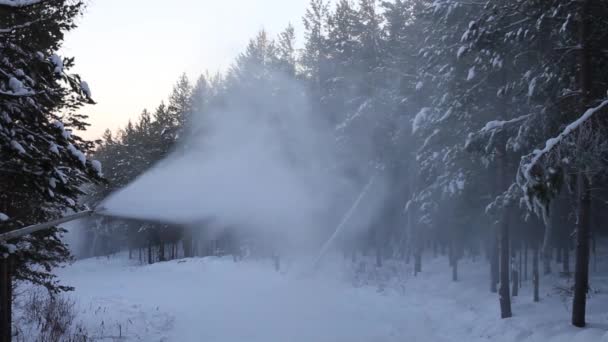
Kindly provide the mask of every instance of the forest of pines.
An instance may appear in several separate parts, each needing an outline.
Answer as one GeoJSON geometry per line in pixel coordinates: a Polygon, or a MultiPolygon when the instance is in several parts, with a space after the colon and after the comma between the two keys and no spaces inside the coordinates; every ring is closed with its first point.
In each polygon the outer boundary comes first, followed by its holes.
{"type": "MultiPolygon", "coordinates": [[[[497,316],[512,317],[511,298],[517,295],[523,279],[530,277],[534,295],[529,301],[538,301],[541,276],[554,272],[572,278],[572,325],[585,326],[585,311],[590,283],[590,262],[599,244],[605,243],[608,170],[608,2],[587,0],[446,0],[338,1],[312,0],[303,18],[305,31],[300,45],[292,25],[275,38],[261,30],[224,73],[204,74],[194,81],[181,75],[168,99],[117,132],[107,131],[97,143],[80,138],[76,132],[87,129],[86,116],[79,114],[81,106],[94,103],[87,83],[69,72],[75,59],[56,55],[65,33],[75,27],[74,21],[83,11],[84,1],[53,0],[24,2],[0,0],[0,220],[10,227],[39,222],[98,203],[115,190],[124,187],[174,151],[185,148],[185,137],[205,133],[205,128],[190,123],[223,106],[234,93],[252,89],[280,102],[281,92],[277,74],[301,86],[313,109],[313,113],[332,124],[337,150],[353,147],[362,126],[374,131],[369,173],[356,176],[364,179],[380,168],[389,180],[390,190],[379,215],[365,231],[341,246],[345,255],[354,261],[361,255],[373,255],[378,266],[390,258],[415,263],[415,273],[424,272],[425,256],[445,254],[453,271],[445,279],[459,281],[459,260],[479,256],[489,264],[487,291],[497,292],[497,316]]],[[[175,258],[209,255],[220,249],[239,258],[243,240],[229,231],[211,242],[196,230],[175,225],[96,217],[88,223],[86,251],[90,257],[127,249],[149,263],[175,258]]],[[[59,227],[1,247],[17,255],[17,278],[42,284],[53,291],[69,290],[55,281],[50,268],[69,258],[69,251],[59,238],[59,227]]]]}

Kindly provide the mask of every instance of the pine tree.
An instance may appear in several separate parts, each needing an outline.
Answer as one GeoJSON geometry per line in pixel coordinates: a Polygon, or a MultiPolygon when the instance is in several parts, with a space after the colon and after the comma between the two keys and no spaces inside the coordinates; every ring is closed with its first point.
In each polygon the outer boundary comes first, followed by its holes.
{"type": "MultiPolygon", "coordinates": [[[[93,143],[80,138],[75,131],[87,129],[86,116],[77,113],[84,103],[93,103],[88,85],[77,75],[68,73],[74,62],[74,58],[62,58],[57,53],[66,32],[76,27],[74,21],[84,8],[83,1],[52,0],[17,6],[6,4],[0,5],[0,20],[3,26],[0,30],[0,92],[0,210],[13,219],[9,224],[11,229],[23,225],[47,221],[62,215],[67,209],[80,210],[85,208],[79,201],[83,185],[101,178],[101,165],[89,159],[85,155],[93,148],[93,143]]],[[[69,259],[69,251],[60,239],[63,229],[54,228],[11,242],[17,246],[14,258],[16,264],[16,278],[45,286],[50,291],[67,290],[66,286],[59,285],[50,271],[55,266],[69,259]]]]}

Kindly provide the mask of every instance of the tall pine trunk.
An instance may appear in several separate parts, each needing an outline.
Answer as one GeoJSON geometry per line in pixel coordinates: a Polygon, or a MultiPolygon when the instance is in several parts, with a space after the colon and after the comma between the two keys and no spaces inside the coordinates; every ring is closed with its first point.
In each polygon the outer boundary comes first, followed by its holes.
{"type": "Polygon", "coordinates": [[[537,242],[535,245],[534,243],[533,256],[532,269],[533,291],[533,298],[534,302],[539,302],[540,298],[539,297],[539,247],[537,242]]]}
{"type": "MultiPolygon", "coordinates": [[[[572,312],[572,324],[577,327],[584,327],[586,324],[585,313],[586,315],[586,300],[588,289],[589,253],[589,240],[591,207],[590,184],[589,179],[585,173],[585,170],[579,170],[577,178],[578,202],[578,217],[576,237],[576,254],[575,273],[574,294],[572,312]]],[[[590,31],[590,12],[591,0],[583,0],[581,4],[581,19],[579,35],[580,55],[580,80],[582,97],[581,108],[586,109],[589,103],[589,97],[591,89],[591,62],[589,41],[590,31]]]]}
{"type": "Polygon", "coordinates": [[[161,237],[159,244],[158,259],[159,262],[161,262],[165,261],[165,243],[161,237]]]}
{"type": "Polygon", "coordinates": [[[496,234],[492,239],[490,252],[491,254],[490,259],[490,289],[492,293],[497,293],[497,285],[499,281],[499,247],[498,238],[496,234]]]}
{"type": "Polygon", "coordinates": [[[576,236],[576,252],[575,275],[574,294],[572,312],[572,325],[583,328],[586,324],[585,318],[586,310],[586,299],[588,291],[589,252],[589,227],[590,205],[591,202],[589,180],[583,173],[578,176],[579,207],[578,212],[578,222],[576,236]]]}
{"type": "Polygon", "coordinates": [[[148,241],[148,262],[149,264],[153,264],[152,253],[152,241],[150,238],[148,241]]]}
{"type": "MultiPolygon", "coordinates": [[[[499,224],[500,262],[500,276],[499,299],[501,314],[502,319],[512,317],[510,291],[509,287],[510,283],[510,264],[511,256],[509,248],[510,239],[509,228],[510,213],[511,205],[508,203],[503,203],[503,214],[499,224]]],[[[507,164],[505,151],[500,151],[497,156],[498,164],[498,182],[500,191],[506,190],[508,186],[507,164]]]]}
{"type": "MultiPolygon", "coordinates": [[[[509,241],[509,226],[508,215],[506,212],[500,224],[500,279],[499,298],[501,313],[501,318],[507,318],[512,317],[510,292],[509,288],[510,282],[510,264],[509,241]]],[[[505,208],[505,212],[509,210],[505,208]]]]}
{"type": "Polygon", "coordinates": [[[524,256],[524,262],[523,260],[524,265],[523,276],[523,280],[526,281],[528,280],[528,241],[524,242],[524,252],[523,250],[524,256]]]}

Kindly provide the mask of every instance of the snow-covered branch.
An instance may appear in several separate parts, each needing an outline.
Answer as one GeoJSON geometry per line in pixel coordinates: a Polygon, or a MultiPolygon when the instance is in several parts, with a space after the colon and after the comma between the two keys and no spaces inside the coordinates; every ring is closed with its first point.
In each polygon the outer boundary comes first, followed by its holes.
{"type": "Polygon", "coordinates": [[[529,163],[525,165],[524,173],[527,179],[531,179],[530,173],[533,168],[543,156],[550,152],[556,145],[560,144],[562,140],[572,132],[578,128],[592,116],[597,112],[608,105],[608,99],[605,100],[596,107],[591,108],[587,110],[584,114],[575,121],[571,123],[556,137],[550,139],[546,141],[544,149],[538,150],[534,150],[531,155],[531,159],[529,163]]]}
{"type": "Polygon", "coordinates": [[[0,29],[0,33],[9,33],[19,29],[26,28],[43,20],[40,19],[38,20],[31,21],[23,24],[12,26],[14,27],[4,28],[0,29]]]}
{"type": "Polygon", "coordinates": [[[524,120],[530,117],[530,114],[527,114],[510,120],[500,121],[497,120],[488,122],[481,130],[480,132],[486,132],[498,129],[502,129],[505,125],[516,123],[524,120]]]}
{"type": "Polygon", "coordinates": [[[17,7],[24,7],[36,4],[42,2],[42,0],[0,0],[0,6],[17,7]]]}

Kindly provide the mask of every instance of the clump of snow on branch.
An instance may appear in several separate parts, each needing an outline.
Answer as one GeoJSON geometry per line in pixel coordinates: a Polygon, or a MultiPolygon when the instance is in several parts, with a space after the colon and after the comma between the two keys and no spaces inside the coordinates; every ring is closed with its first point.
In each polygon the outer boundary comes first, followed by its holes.
{"type": "Polygon", "coordinates": [[[51,142],[51,144],[49,148],[51,152],[57,155],[59,155],[59,151],[58,146],[54,143],[51,142]]]}
{"type": "Polygon", "coordinates": [[[68,146],[67,147],[71,154],[76,158],[84,165],[86,165],[86,158],[84,154],[79,150],[72,145],[73,144],[68,144],[68,146]]]}
{"type": "Polygon", "coordinates": [[[413,120],[412,127],[412,132],[415,133],[420,129],[429,116],[431,112],[431,108],[427,107],[424,107],[417,113],[413,120]]]}
{"type": "Polygon", "coordinates": [[[86,97],[90,98],[92,97],[92,93],[91,92],[90,87],[86,81],[81,81],[80,84],[80,86],[82,90],[86,97]]]}
{"type": "Polygon", "coordinates": [[[102,169],[102,165],[100,161],[96,160],[92,160],[91,163],[92,168],[93,168],[99,177],[102,177],[103,175],[102,169]]]}
{"type": "Polygon", "coordinates": [[[509,120],[496,120],[487,122],[485,126],[481,129],[481,132],[488,132],[494,130],[501,129],[506,125],[519,122],[524,120],[530,117],[530,115],[528,114],[509,120]]]}
{"type": "Polygon", "coordinates": [[[11,143],[11,147],[19,153],[22,154],[26,154],[26,152],[22,145],[18,142],[14,140],[12,140],[11,143]]]}
{"type": "Polygon", "coordinates": [[[467,81],[470,81],[474,79],[476,75],[475,65],[469,69],[467,77],[467,81]]]}
{"type": "Polygon", "coordinates": [[[52,62],[54,66],[55,66],[54,71],[56,74],[60,74],[63,73],[64,67],[63,61],[61,57],[56,54],[52,54],[50,57],[51,64],[52,62]]]}

